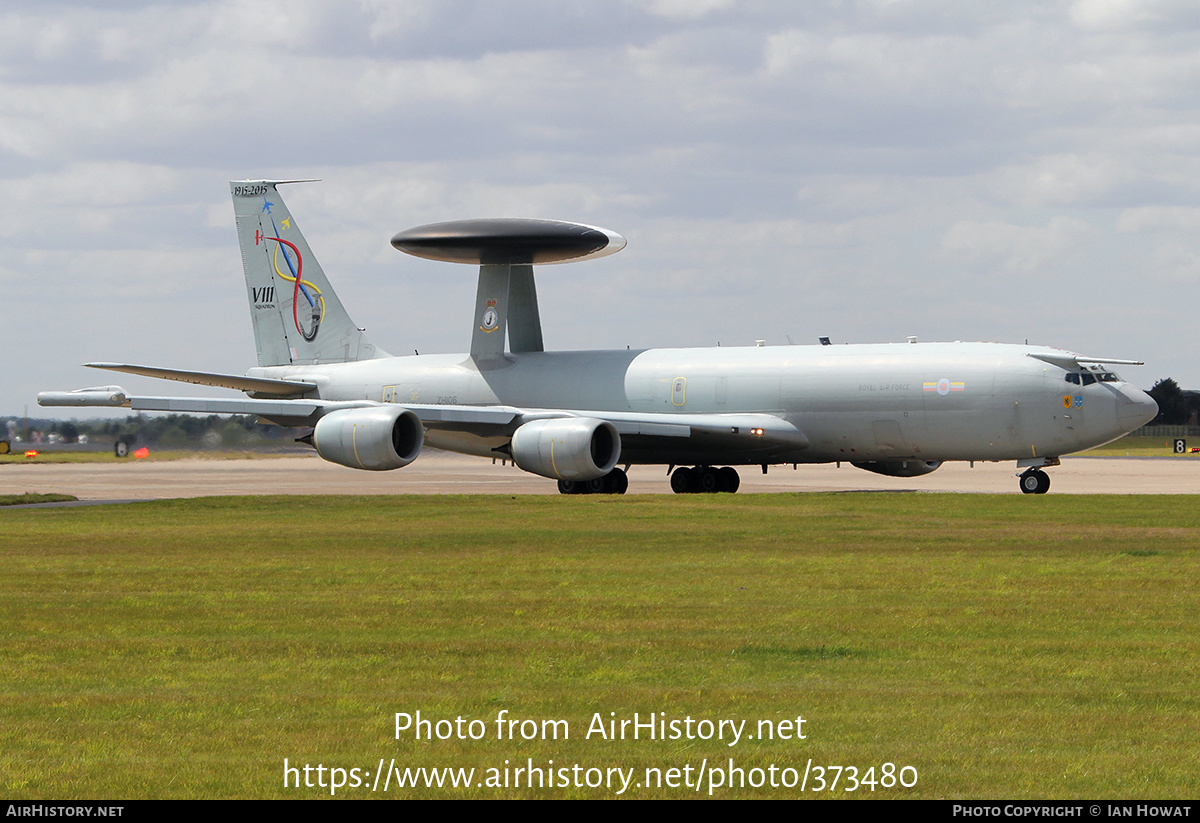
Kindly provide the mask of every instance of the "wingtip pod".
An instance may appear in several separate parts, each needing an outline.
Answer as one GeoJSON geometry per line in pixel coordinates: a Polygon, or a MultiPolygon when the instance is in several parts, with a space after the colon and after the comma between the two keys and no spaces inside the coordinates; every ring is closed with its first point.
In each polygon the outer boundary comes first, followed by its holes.
{"type": "Polygon", "coordinates": [[[102,386],[63,392],[50,391],[38,393],[37,398],[38,405],[45,407],[121,407],[129,405],[129,400],[123,389],[118,386],[102,386]]]}
{"type": "Polygon", "coordinates": [[[626,239],[616,232],[592,225],[555,220],[520,218],[488,218],[451,221],[424,225],[402,231],[393,236],[391,243],[396,249],[425,259],[481,265],[490,264],[532,264],[541,265],[576,261],[601,257],[616,253],[627,245],[626,239]]]}

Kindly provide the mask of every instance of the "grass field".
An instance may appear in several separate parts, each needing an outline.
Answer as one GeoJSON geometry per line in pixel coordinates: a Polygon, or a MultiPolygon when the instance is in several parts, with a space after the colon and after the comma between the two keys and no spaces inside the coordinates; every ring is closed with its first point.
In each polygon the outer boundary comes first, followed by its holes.
{"type": "Polygon", "coordinates": [[[0,506],[26,505],[53,502],[64,502],[77,500],[77,496],[65,494],[43,494],[28,492],[21,494],[0,494],[0,506]]]}
{"type": "Polygon", "coordinates": [[[855,494],[581,497],[216,498],[85,508],[5,511],[0,517],[0,656],[0,794],[9,798],[302,797],[329,795],[329,788],[285,788],[284,759],[328,786],[331,767],[357,770],[362,786],[341,788],[338,797],[613,797],[616,787],[516,788],[516,767],[581,769],[551,778],[582,782],[610,767],[633,771],[626,797],[697,797],[684,783],[732,761],[748,781],[807,777],[806,788],[716,788],[718,797],[1185,798],[1199,795],[1200,506],[1195,498],[855,494]],[[740,742],[711,739],[586,739],[592,720],[632,720],[634,712],[666,721],[747,721],[740,742]],[[473,786],[370,791],[381,757],[386,767],[475,768],[473,786]],[[419,712],[425,720],[481,720],[482,739],[414,740],[411,730],[396,739],[395,714],[419,712]],[[520,721],[568,721],[569,739],[497,740],[497,714],[520,721]],[[759,723],[800,717],[805,739],[758,739],[759,723]],[[914,788],[883,787],[887,763],[917,770],[914,788]],[[853,767],[877,783],[848,793],[848,770],[830,792],[834,767],[853,767]],[[678,786],[646,786],[647,768],[666,779],[678,768],[678,786]]]}

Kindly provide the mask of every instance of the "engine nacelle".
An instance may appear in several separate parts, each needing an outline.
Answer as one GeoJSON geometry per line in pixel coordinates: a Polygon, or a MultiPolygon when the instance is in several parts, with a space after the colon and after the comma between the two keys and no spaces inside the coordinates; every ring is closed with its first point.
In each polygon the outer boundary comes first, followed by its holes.
{"type": "Polygon", "coordinates": [[[620,457],[620,437],[615,427],[607,421],[589,418],[557,418],[531,421],[519,427],[514,434],[511,443],[512,456],[517,465],[523,470],[553,479],[585,481],[603,477],[615,467],[620,457]]]}
{"type": "Polygon", "coordinates": [[[865,462],[853,462],[852,465],[858,468],[888,476],[897,477],[914,477],[928,474],[941,467],[942,461],[926,461],[914,459],[894,459],[892,460],[865,462]]]}
{"type": "Polygon", "coordinates": [[[369,407],[333,411],[318,420],[312,436],[312,442],[318,453],[325,460],[353,468],[379,471],[396,469],[408,465],[418,457],[424,442],[424,428],[418,416],[410,410],[393,407],[369,407]]]}

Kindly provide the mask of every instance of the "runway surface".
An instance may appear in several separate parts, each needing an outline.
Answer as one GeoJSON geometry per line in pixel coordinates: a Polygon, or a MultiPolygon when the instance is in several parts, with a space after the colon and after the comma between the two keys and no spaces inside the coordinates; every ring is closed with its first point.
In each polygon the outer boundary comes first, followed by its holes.
{"type": "MultiPolygon", "coordinates": [[[[423,455],[409,467],[391,472],[359,471],[331,464],[314,455],[237,460],[193,459],[165,462],[134,461],[99,464],[0,464],[0,493],[13,494],[28,492],[72,494],[84,500],[137,500],[224,495],[305,494],[372,495],[393,494],[557,494],[556,482],[484,459],[437,453],[423,455]]],[[[854,468],[847,464],[774,467],[764,476],[759,467],[741,467],[741,493],[843,491],[889,491],[999,493],[1019,494],[1014,463],[948,463],[932,474],[916,478],[889,478],[854,468]]],[[[1052,480],[1051,494],[1200,494],[1200,457],[1151,458],[1064,458],[1061,466],[1048,470],[1052,480]]],[[[629,494],[669,494],[670,489],[665,466],[631,468],[629,494]]]]}

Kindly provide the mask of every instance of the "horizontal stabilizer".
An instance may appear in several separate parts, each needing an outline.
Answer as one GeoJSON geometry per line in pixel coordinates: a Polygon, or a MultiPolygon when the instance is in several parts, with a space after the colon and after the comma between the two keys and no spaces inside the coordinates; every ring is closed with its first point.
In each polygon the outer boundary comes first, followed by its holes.
{"type": "Polygon", "coordinates": [[[125,364],[99,362],[84,364],[88,367],[115,371],[194,384],[228,388],[263,395],[278,397],[292,397],[316,390],[316,386],[311,383],[270,378],[242,376],[125,364]]]}

